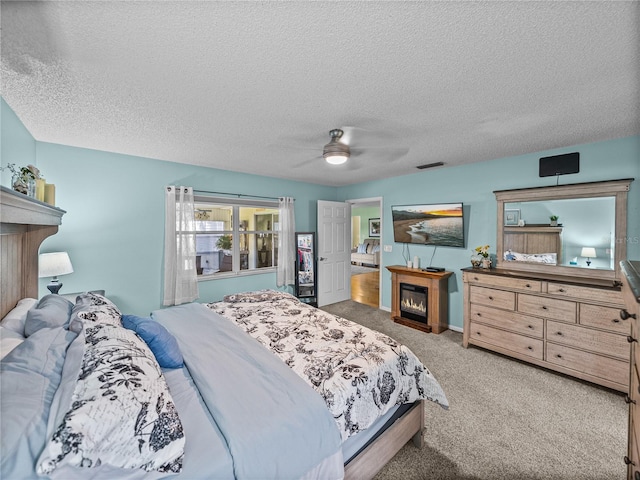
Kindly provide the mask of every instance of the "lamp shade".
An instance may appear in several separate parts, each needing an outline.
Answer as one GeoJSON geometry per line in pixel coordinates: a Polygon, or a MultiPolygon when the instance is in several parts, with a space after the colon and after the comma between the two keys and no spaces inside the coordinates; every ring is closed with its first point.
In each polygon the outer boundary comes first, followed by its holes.
{"type": "Polygon", "coordinates": [[[595,248],[591,247],[583,247],[581,251],[581,256],[584,257],[592,258],[596,258],[596,252],[595,248]]]}
{"type": "Polygon", "coordinates": [[[55,252],[51,253],[39,254],[39,278],[48,277],[55,277],[61,275],[70,274],[74,271],[67,252],[55,252]]]}

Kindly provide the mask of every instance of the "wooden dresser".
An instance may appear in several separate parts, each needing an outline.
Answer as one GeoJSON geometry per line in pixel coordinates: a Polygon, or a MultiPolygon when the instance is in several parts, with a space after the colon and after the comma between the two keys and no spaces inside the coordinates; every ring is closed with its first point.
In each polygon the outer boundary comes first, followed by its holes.
{"type": "Polygon", "coordinates": [[[501,268],[489,270],[467,268],[463,270],[464,294],[464,318],[463,347],[474,345],[620,391],[628,392],[629,376],[629,348],[630,322],[621,318],[620,311],[625,305],[620,287],[607,286],[607,282],[581,279],[581,284],[569,276],[528,274],[501,268]]]}
{"type": "Polygon", "coordinates": [[[620,318],[626,318],[631,324],[631,332],[630,336],[631,350],[630,381],[629,392],[626,400],[629,405],[628,454],[624,459],[628,467],[627,479],[640,480],[640,424],[640,349],[637,344],[640,337],[639,323],[640,313],[640,261],[623,261],[621,265],[623,288],[623,294],[625,306],[620,313],[620,318]]]}

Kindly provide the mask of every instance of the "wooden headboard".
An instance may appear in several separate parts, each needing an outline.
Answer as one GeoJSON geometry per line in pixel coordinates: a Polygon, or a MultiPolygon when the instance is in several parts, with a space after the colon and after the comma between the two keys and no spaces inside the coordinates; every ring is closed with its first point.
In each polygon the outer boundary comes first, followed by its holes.
{"type": "Polygon", "coordinates": [[[510,250],[515,252],[531,254],[556,253],[558,265],[562,262],[562,233],[563,227],[539,226],[525,226],[521,227],[515,226],[505,226],[503,230],[504,234],[504,251],[510,250]]]}
{"type": "Polygon", "coordinates": [[[20,299],[28,297],[38,298],[38,250],[43,240],[57,232],[65,211],[2,186],[0,191],[0,319],[4,317],[16,304],[20,299]]]}

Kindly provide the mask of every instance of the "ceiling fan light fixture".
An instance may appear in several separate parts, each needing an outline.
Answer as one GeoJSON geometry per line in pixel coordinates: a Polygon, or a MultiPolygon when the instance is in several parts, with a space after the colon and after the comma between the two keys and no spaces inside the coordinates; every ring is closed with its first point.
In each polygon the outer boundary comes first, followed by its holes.
{"type": "Polygon", "coordinates": [[[331,141],[323,147],[323,156],[329,164],[336,165],[344,164],[350,158],[350,149],[348,145],[338,142],[343,135],[343,131],[339,129],[330,130],[331,141]]]}
{"type": "Polygon", "coordinates": [[[344,153],[334,152],[328,152],[323,155],[328,164],[337,165],[344,164],[349,159],[349,155],[344,153]]]}

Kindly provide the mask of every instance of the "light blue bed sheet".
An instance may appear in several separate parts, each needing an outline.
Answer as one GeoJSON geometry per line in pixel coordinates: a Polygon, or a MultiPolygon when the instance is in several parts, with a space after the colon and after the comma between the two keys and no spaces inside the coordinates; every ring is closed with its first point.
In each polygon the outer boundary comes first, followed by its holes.
{"type": "Polygon", "coordinates": [[[211,415],[225,438],[233,459],[235,478],[240,479],[287,479],[300,478],[327,458],[340,453],[341,443],[337,427],[322,398],[278,358],[236,326],[200,304],[193,303],[155,311],[151,315],[177,337],[187,367],[211,415]]]}

